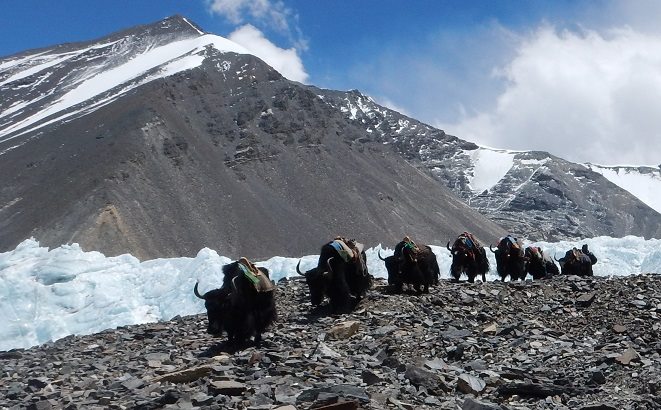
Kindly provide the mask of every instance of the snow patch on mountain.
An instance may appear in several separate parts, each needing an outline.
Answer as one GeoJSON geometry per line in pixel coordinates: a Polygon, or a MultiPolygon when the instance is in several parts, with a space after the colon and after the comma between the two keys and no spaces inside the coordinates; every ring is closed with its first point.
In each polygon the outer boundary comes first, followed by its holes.
{"type": "MultiPolygon", "coordinates": [[[[106,103],[134,88],[147,82],[197,67],[204,61],[203,51],[210,46],[221,52],[233,52],[241,54],[251,54],[245,48],[220,36],[209,34],[174,42],[158,47],[151,48],[112,67],[96,66],[88,68],[82,76],[77,79],[73,87],[69,84],[64,84],[61,89],[69,89],[54,102],[41,108],[35,113],[19,121],[13,122],[0,129],[0,142],[19,136],[53,122],[61,120],[77,113],[88,113],[104,104],[95,103],[73,112],[66,112],[73,107],[103,95],[106,103]],[[157,74],[146,76],[144,75],[158,68],[157,74]],[[51,116],[52,120],[38,124],[51,116]],[[59,117],[52,118],[55,114],[59,117]]],[[[82,54],[89,50],[107,47],[113,43],[109,43],[85,48],[71,53],[51,55],[45,61],[35,62],[23,61],[20,65],[28,65],[28,69],[14,74],[1,84],[9,85],[13,82],[57,65],[82,54]]],[[[16,112],[18,108],[14,105],[7,110],[0,112],[0,117],[16,112]]],[[[24,108],[32,103],[24,100],[18,107],[24,108]]]]}
{"type": "Polygon", "coordinates": [[[661,214],[661,168],[628,166],[604,166],[587,163],[586,166],[593,171],[599,173],[613,183],[628,191],[638,198],[647,205],[661,214]]]}
{"type": "Polygon", "coordinates": [[[465,152],[472,159],[473,169],[472,177],[469,177],[469,184],[470,188],[473,192],[478,194],[488,190],[494,186],[504,177],[514,164],[514,160],[515,154],[508,151],[480,148],[478,149],[465,152]]]}

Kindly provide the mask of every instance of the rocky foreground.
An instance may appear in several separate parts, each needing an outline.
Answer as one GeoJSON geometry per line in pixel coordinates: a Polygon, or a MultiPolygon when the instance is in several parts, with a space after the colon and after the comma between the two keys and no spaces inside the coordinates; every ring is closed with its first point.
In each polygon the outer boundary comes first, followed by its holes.
{"type": "Polygon", "coordinates": [[[281,282],[278,289],[279,320],[260,346],[232,351],[205,333],[206,315],[176,318],[169,322],[124,327],[88,336],[71,336],[43,346],[1,353],[0,408],[46,409],[199,408],[210,409],[359,409],[661,409],[661,274],[611,278],[558,277],[547,281],[515,283],[442,283],[426,295],[389,295],[379,280],[354,313],[337,317],[310,311],[305,284],[297,280],[281,282]]]}

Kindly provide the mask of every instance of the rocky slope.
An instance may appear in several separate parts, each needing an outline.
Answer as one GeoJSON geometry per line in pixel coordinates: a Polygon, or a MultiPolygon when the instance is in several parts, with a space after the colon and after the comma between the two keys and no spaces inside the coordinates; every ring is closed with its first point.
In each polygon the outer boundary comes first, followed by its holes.
{"type": "Polygon", "coordinates": [[[432,176],[441,184],[447,187],[469,204],[507,229],[531,240],[568,240],[605,235],[619,237],[631,234],[648,238],[661,236],[661,214],[651,207],[656,203],[655,189],[657,185],[659,169],[640,167],[633,173],[632,178],[646,174],[652,176],[634,184],[635,191],[626,191],[617,181],[604,174],[603,167],[571,163],[546,152],[530,151],[511,151],[480,147],[413,119],[378,105],[370,98],[357,91],[342,92],[329,90],[318,90],[326,102],[342,111],[348,120],[360,124],[371,138],[391,146],[408,161],[432,176]],[[642,195],[648,202],[643,203],[636,195],[642,195]]]}
{"type": "Polygon", "coordinates": [[[645,166],[605,166],[587,163],[586,166],[592,170],[602,175],[615,184],[626,189],[631,192],[657,212],[661,212],[661,199],[657,194],[661,189],[661,165],[655,167],[645,166]]]}
{"type": "Polygon", "coordinates": [[[255,258],[316,253],[324,242],[339,234],[355,238],[366,244],[395,243],[408,233],[427,243],[440,244],[467,229],[486,242],[494,241],[504,230],[458,199],[455,195],[381,143],[368,140],[361,125],[349,121],[306,86],[288,80],[256,57],[238,53],[240,48],[219,37],[198,33],[196,28],[179,17],[66,49],[66,54],[55,49],[7,59],[10,74],[0,92],[14,98],[3,112],[8,122],[0,124],[0,231],[0,251],[6,251],[32,235],[48,247],[77,241],[87,250],[98,250],[110,256],[128,252],[142,259],[172,256],[194,256],[202,247],[210,247],[225,255],[255,258]],[[40,99],[25,90],[38,89],[53,76],[59,77],[52,91],[57,97],[40,99]],[[117,86],[100,90],[110,72],[113,80],[125,75],[117,86]],[[21,78],[20,66],[39,71],[21,78]],[[66,77],[67,68],[81,76],[66,77]]]}
{"type": "Polygon", "coordinates": [[[142,259],[192,255],[209,246],[225,255],[255,258],[316,253],[323,242],[340,233],[370,245],[395,242],[410,233],[423,242],[439,245],[467,229],[489,244],[509,230],[529,239],[572,239],[599,235],[661,237],[661,215],[598,174],[545,153],[507,153],[513,165],[493,186],[478,190],[479,157],[494,153],[382,107],[360,93],[324,90],[290,81],[236,44],[206,32],[179,15],[153,24],[137,27],[93,41],[34,50],[0,59],[0,232],[0,253],[32,236],[48,247],[74,242],[109,255],[130,253],[142,259]]]}
{"type": "Polygon", "coordinates": [[[40,409],[59,408],[173,408],[310,409],[584,409],[653,409],[661,407],[661,322],[661,275],[607,278],[556,277],[545,282],[453,284],[444,280],[427,295],[390,295],[379,281],[353,314],[336,317],[310,312],[305,285],[299,281],[280,282],[277,293],[280,318],[262,345],[233,351],[205,334],[205,315],[178,318],[169,322],[126,327],[82,337],[72,336],[38,347],[1,353],[0,407],[40,409]]]}

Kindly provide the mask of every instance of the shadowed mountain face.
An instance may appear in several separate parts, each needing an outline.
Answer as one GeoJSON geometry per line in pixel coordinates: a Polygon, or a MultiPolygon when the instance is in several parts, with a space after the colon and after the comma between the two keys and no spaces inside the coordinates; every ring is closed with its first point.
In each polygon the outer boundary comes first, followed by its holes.
{"type": "Polygon", "coordinates": [[[76,241],[89,250],[98,250],[110,255],[129,252],[143,259],[166,256],[193,255],[207,245],[222,254],[255,258],[316,253],[322,244],[336,235],[348,236],[371,246],[381,243],[391,247],[407,233],[420,242],[441,244],[467,229],[485,241],[493,241],[503,231],[385,145],[365,139],[365,132],[307,87],[287,80],[256,57],[204,49],[204,62],[196,68],[150,81],[118,97],[114,101],[70,121],[57,122],[0,143],[3,184],[0,190],[0,250],[9,250],[31,235],[50,247],[76,241]]]}
{"type": "MultiPolygon", "coordinates": [[[[219,37],[207,35],[179,16],[126,31],[99,40],[27,52],[0,61],[0,251],[9,250],[31,235],[49,247],[78,241],[85,250],[98,250],[110,255],[129,252],[141,258],[194,255],[203,247],[210,247],[227,256],[258,258],[312,254],[335,235],[343,235],[372,246],[380,243],[391,247],[406,234],[418,241],[440,245],[467,229],[488,244],[506,231],[466,204],[476,205],[503,225],[536,238],[634,234],[646,237],[659,214],[590,170],[569,177],[563,161],[543,153],[558,165],[534,173],[534,178],[514,167],[496,186],[478,194],[471,189],[471,176],[477,171],[473,153],[478,147],[380,106],[356,92],[323,90],[289,81],[260,60],[241,51],[241,47],[219,37]]],[[[520,165],[537,164],[522,157],[520,165]]]]}

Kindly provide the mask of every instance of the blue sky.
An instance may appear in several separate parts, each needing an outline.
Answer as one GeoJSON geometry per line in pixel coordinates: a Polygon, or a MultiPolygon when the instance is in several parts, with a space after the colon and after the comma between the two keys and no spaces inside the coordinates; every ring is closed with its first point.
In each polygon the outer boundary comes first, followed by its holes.
{"type": "Polygon", "coordinates": [[[226,37],[256,52],[262,47],[283,51],[275,56],[295,68],[287,77],[312,85],[340,90],[357,89],[390,107],[465,139],[496,148],[545,150],[569,160],[607,164],[661,164],[661,115],[657,114],[661,96],[661,1],[529,1],[281,0],[101,0],[17,1],[3,0],[0,16],[0,56],[58,43],[93,39],[130,26],[149,23],[177,13],[186,16],[206,31],[226,37]]]}

